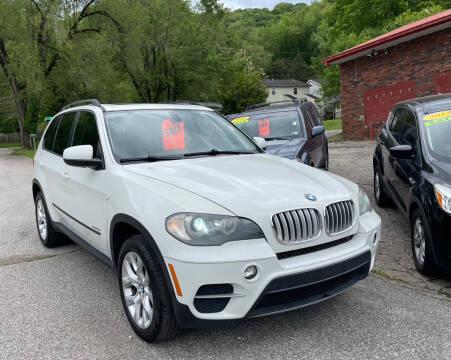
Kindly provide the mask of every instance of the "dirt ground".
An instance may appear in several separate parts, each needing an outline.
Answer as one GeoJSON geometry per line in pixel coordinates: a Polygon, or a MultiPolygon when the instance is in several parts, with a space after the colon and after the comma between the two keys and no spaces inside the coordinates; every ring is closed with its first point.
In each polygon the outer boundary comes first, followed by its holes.
{"type": "Polygon", "coordinates": [[[361,185],[366,191],[382,220],[382,239],[379,247],[375,265],[375,272],[407,284],[431,289],[451,297],[451,274],[441,274],[437,277],[431,278],[420,275],[416,270],[413,262],[410,244],[410,228],[407,220],[396,207],[386,208],[381,208],[376,205],[374,200],[372,158],[376,142],[346,142],[329,144],[330,166],[330,171],[345,177],[361,185]]]}

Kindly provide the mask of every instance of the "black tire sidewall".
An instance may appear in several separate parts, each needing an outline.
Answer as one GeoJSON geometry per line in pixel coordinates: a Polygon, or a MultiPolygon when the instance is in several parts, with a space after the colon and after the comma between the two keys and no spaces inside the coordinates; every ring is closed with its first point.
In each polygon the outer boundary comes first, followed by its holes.
{"type": "Polygon", "coordinates": [[[422,209],[418,208],[413,214],[411,218],[411,247],[412,255],[416,269],[423,275],[433,275],[435,271],[435,266],[433,258],[432,247],[432,237],[429,224],[425,215],[422,209]],[[419,218],[422,220],[425,237],[425,254],[424,263],[422,264],[419,263],[415,254],[414,235],[414,225],[417,218],[419,218]]]}
{"type": "Polygon", "coordinates": [[[170,302],[169,293],[163,282],[164,278],[159,264],[149,245],[145,241],[144,237],[140,235],[134,235],[125,241],[120,251],[117,270],[120,293],[123,307],[129,322],[134,331],[143,339],[149,342],[167,340],[159,337],[161,330],[162,318],[163,314],[162,307],[164,306],[162,302],[170,302]],[[151,324],[147,329],[143,329],[136,325],[129,312],[127,307],[122,288],[122,266],[123,260],[126,254],[132,251],[140,256],[146,270],[149,275],[150,285],[153,296],[153,316],[151,324]]]}

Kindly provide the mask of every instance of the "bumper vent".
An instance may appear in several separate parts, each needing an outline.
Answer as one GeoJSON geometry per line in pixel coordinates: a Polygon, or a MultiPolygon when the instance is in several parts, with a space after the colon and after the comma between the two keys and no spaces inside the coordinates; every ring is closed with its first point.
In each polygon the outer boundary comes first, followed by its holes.
{"type": "Polygon", "coordinates": [[[211,284],[209,285],[204,285],[199,288],[195,296],[194,301],[194,308],[201,313],[215,313],[223,311],[229,302],[231,297],[237,296],[233,292],[233,286],[230,284],[211,284]]]}
{"type": "Polygon", "coordinates": [[[330,235],[339,233],[348,230],[352,226],[354,218],[354,206],[352,200],[343,201],[334,203],[327,206],[325,212],[325,218],[326,232],[330,235]]]}
{"type": "Polygon", "coordinates": [[[272,223],[277,240],[281,243],[287,244],[310,240],[318,236],[321,232],[322,225],[321,221],[321,217],[318,211],[312,208],[308,208],[306,209],[302,209],[283,212],[273,215],[272,219],[272,223]]]}

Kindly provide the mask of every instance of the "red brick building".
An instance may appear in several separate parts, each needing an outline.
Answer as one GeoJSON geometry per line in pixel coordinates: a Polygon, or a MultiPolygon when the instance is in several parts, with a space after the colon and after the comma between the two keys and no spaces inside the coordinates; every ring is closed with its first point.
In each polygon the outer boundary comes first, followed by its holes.
{"type": "Polygon", "coordinates": [[[406,99],[440,93],[451,93],[451,9],[404,26],[322,60],[326,66],[339,64],[340,70],[340,89],[344,138],[350,140],[373,139],[386,119],[389,111],[393,104],[406,99]]]}

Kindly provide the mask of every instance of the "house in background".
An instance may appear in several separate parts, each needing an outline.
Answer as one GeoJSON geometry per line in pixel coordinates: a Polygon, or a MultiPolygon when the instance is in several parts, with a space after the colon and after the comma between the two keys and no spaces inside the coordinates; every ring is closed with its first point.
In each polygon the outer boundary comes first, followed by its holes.
{"type": "Polygon", "coordinates": [[[262,81],[264,85],[268,90],[268,95],[267,102],[271,102],[278,101],[294,99],[305,98],[310,94],[310,86],[305,82],[293,79],[286,80],[284,79],[266,79],[262,81]]]}
{"type": "Polygon", "coordinates": [[[397,102],[411,98],[442,93],[451,93],[451,64],[450,60],[451,50],[451,9],[406,25],[322,60],[326,66],[338,64],[340,68],[340,83],[343,131],[344,139],[353,140],[374,139],[387,118],[391,107],[397,102]]]}

